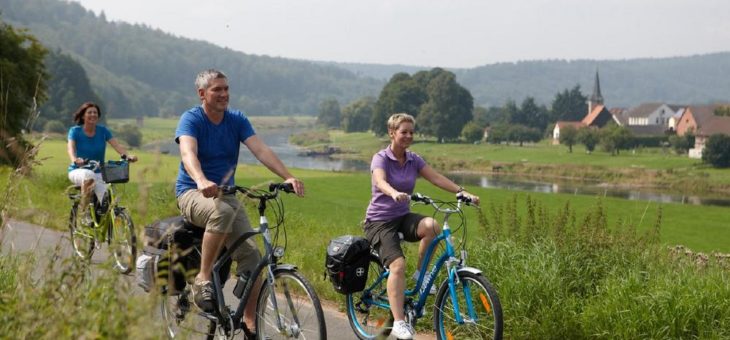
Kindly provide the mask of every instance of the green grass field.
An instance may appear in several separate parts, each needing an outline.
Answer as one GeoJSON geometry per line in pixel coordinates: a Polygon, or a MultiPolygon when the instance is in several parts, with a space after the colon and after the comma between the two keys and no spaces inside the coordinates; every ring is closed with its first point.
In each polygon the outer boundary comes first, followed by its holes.
{"type": "MultiPolygon", "coordinates": [[[[730,226],[726,222],[728,208],[634,201],[612,198],[600,198],[608,212],[610,226],[619,220],[637,222],[639,228],[645,228],[652,225],[660,205],[663,213],[661,240],[667,244],[682,244],[701,251],[730,251],[730,226]]],[[[332,235],[358,231],[358,223],[362,220],[369,197],[370,180],[367,173],[336,172],[294,169],[293,173],[305,181],[308,196],[304,199],[286,198],[287,212],[333,231],[332,235]]],[[[135,151],[141,160],[131,166],[131,182],[121,187],[127,205],[132,208],[139,226],[176,213],[173,188],[179,163],[178,157],[135,151]]],[[[28,180],[22,191],[25,196],[20,202],[19,215],[29,217],[35,222],[59,229],[65,228],[67,204],[63,191],[68,184],[66,176],[67,158],[65,154],[65,142],[58,140],[45,141],[38,156],[42,164],[36,168],[33,178],[28,180]]],[[[529,193],[532,198],[544,204],[548,211],[555,212],[568,201],[579,213],[594,205],[598,198],[580,195],[529,193]]],[[[245,186],[279,179],[261,166],[241,165],[237,171],[237,182],[245,186]]],[[[493,189],[469,188],[480,195],[486,204],[483,208],[487,212],[490,205],[510,201],[515,195],[518,201],[524,201],[528,193],[493,189]]],[[[417,190],[444,198],[448,197],[447,193],[437,191],[428,183],[420,181],[417,190]]],[[[117,154],[109,148],[107,155],[111,156],[117,154]]]]}

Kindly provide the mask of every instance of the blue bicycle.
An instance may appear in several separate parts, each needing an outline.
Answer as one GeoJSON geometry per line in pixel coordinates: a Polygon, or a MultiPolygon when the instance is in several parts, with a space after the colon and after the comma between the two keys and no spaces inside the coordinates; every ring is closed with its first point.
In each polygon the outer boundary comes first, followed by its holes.
{"type": "MultiPolygon", "coordinates": [[[[480,269],[466,266],[467,253],[462,243],[460,256],[457,257],[448,220],[452,214],[458,214],[462,219],[461,230],[466,237],[466,224],[461,208],[463,204],[467,205],[471,203],[468,197],[457,195],[457,202],[438,201],[417,193],[411,196],[412,201],[432,206],[435,210],[434,216],[440,213],[444,215],[442,233],[429,244],[425,258],[430,258],[441,241],[445,242],[445,251],[435,260],[430,272],[431,282],[425,282],[428,263],[425,260],[414,288],[406,289],[404,310],[407,322],[414,326],[419,318],[424,317],[424,309],[430,290],[442,268],[446,269],[446,279],[441,283],[434,301],[433,317],[434,327],[438,339],[501,339],[503,324],[501,304],[495,290],[480,269]]],[[[390,333],[393,322],[386,290],[389,271],[382,265],[376,251],[372,251],[369,266],[368,281],[365,290],[346,295],[346,306],[349,322],[356,335],[361,339],[386,338],[390,333]]]]}

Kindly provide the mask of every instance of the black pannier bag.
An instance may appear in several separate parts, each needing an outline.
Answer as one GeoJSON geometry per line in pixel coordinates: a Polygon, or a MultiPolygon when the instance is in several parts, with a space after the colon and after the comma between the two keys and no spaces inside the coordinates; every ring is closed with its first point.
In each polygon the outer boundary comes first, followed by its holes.
{"type": "MultiPolygon", "coordinates": [[[[145,243],[142,255],[137,258],[137,284],[148,292],[157,283],[168,294],[175,295],[182,291],[188,282],[192,282],[200,267],[202,238],[204,233],[204,229],[193,225],[185,221],[182,216],[176,216],[157,221],[145,227],[145,243]]],[[[231,260],[229,259],[221,269],[219,275],[224,283],[227,279],[230,272],[231,260]]]]}
{"type": "Polygon", "coordinates": [[[370,244],[365,238],[357,236],[345,235],[331,240],[327,248],[327,254],[325,263],[326,267],[326,275],[332,283],[334,288],[338,293],[345,294],[361,291],[365,288],[368,274],[368,269],[370,249],[370,244]]]}

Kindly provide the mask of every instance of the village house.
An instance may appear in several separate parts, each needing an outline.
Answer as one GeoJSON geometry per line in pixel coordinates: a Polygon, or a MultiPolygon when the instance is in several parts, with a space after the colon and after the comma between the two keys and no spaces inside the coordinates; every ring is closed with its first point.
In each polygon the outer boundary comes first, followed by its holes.
{"type": "Polygon", "coordinates": [[[730,117],[715,115],[715,110],[720,107],[728,105],[714,104],[715,105],[690,106],[685,109],[677,124],[676,129],[677,135],[682,136],[688,133],[694,134],[695,138],[695,147],[689,150],[689,158],[701,158],[706,143],[710,136],[714,134],[725,134],[730,135],[730,117]]]}
{"type": "Polygon", "coordinates": [[[654,125],[669,126],[670,119],[675,116],[678,112],[683,111],[683,107],[678,105],[670,105],[662,103],[644,103],[628,110],[627,115],[628,117],[627,126],[643,126],[654,125]]]}

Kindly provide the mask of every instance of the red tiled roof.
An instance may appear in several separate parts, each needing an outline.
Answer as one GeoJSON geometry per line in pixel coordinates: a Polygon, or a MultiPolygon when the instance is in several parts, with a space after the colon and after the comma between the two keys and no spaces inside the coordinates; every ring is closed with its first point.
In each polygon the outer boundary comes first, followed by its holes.
{"type": "Polygon", "coordinates": [[[582,121],[583,125],[590,126],[593,122],[605,108],[605,106],[603,105],[597,105],[582,121]]]}

